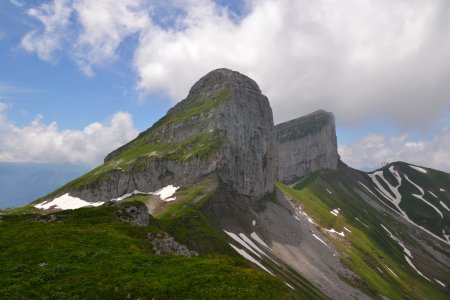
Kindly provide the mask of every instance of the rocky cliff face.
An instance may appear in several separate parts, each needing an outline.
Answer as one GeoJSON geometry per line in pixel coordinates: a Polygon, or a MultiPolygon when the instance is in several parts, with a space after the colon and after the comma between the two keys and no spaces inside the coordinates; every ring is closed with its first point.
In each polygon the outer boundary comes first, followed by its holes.
{"type": "Polygon", "coordinates": [[[239,73],[226,69],[218,69],[201,78],[191,89],[187,98],[179,103],[149,129],[141,133],[136,139],[114,151],[107,156],[103,165],[63,188],[72,195],[91,201],[106,201],[136,189],[142,191],[153,191],[169,184],[180,186],[193,183],[205,175],[216,172],[219,179],[244,196],[259,197],[273,191],[277,170],[273,120],[272,113],[268,100],[261,92],[257,84],[251,79],[239,73]]]}
{"type": "Polygon", "coordinates": [[[279,166],[278,175],[279,180],[285,182],[290,182],[319,170],[323,170],[328,169],[333,170],[337,169],[339,158],[337,150],[337,142],[334,117],[332,113],[320,110],[307,115],[275,126],[276,137],[278,148],[278,162],[279,166]]]}

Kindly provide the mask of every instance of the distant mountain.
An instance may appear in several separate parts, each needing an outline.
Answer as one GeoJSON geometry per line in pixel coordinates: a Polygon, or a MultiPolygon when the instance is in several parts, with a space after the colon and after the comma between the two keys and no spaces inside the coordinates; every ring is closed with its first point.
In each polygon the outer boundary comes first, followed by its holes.
{"type": "Polygon", "coordinates": [[[83,165],[66,164],[56,163],[0,163],[0,208],[12,207],[26,204],[35,199],[44,196],[56,188],[81,175],[90,169],[83,165]]]}
{"type": "Polygon", "coordinates": [[[450,174],[401,162],[394,163],[374,172],[367,173],[347,167],[338,157],[334,115],[321,110],[274,127],[270,103],[253,80],[242,74],[226,69],[218,69],[207,74],[195,83],[186,98],[170,109],[166,115],[134,140],[110,153],[102,165],[24,207],[0,211],[0,250],[0,298],[22,298],[198,299],[447,299],[450,291],[450,174]]]}

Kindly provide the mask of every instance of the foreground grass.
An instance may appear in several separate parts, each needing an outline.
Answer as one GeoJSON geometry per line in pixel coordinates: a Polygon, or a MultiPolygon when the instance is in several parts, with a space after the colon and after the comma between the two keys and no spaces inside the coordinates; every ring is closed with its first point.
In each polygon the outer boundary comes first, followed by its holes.
{"type": "Polygon", "coordinates": [[[31,215],[5,215],[0,223],[0,298],[5,299],[124,299],[128,297],[135,299],[162,299],[166,298],[199,299],[236,298],[244,299],[280,299],[287,298],[289,292],[282,282],[267,274],[247,267],[241,260],[221,255],[193,257],[163,256],[153,255],[150,241],[146,238],[149,232],[160,230],[159,226],[154,224],[147,227],[138,227],[123,223],[113,223],[111,214],[113,207],[101,207],[62,212],[54,215],[58,218],[50,223],[44,221],[46,217],[31,215]]]}

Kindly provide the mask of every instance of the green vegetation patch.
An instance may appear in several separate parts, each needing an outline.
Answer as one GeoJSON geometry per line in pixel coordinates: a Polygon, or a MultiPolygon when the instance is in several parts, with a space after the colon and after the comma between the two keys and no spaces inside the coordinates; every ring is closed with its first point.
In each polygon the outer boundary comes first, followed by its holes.
{"type": "Polygon", "coordinates": [[[226,100],[230,98],[232,89],[231,84],[227,83],[221,89],[207,96],[201,95],[191,99],[189,98],[183,101],[176,106],[164,117],[152,126],[151,130],[155,131],[164,126],[167,126],[174,123],[179,123],[210,111],[221,104],[226,100]]]}
{"type": "Polygon", "coordinates": [[[85,208],[52,214],[56,217],[50,222],[37,215],[14,215],[4,216],[0,224],[0,298],[5,299],[153,299],[222,299],[288,299],[289,291],[282,282],[273,277],[258,270],[250,269],[234,258],[221,255],[192,257],[164,256],[157,256],[153,254],[151,242],[147,239],[148,233],[162,230],[156,223],[148,227],[133,226],[125,223],[115,223],[111,221],[115,207],[111,206],[103,206],[96,208],[85,208]]]}

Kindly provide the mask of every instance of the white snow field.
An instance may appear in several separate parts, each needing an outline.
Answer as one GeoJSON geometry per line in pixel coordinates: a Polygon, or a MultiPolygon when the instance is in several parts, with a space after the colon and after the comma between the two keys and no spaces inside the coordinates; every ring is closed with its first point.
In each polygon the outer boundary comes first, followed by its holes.
{"type": "Polygon", "coordinates": [[[168,186],[162,188],[154,193],[154,195],[159,195],[162,201],[163,200],[167,201],[171,201],[175,200],[175,197],[171,198],[179,188],[172,185],[168,185],[168,186]]]}
{"type": "Polygon", "coordinates": [[[160,196],[160,199],[167,202],[176,200],[176,197],[172,197],[179,188],[172,185],[167,186],[160,189],[155,192],[143,192],[136,190],[130,193],[127,193],[118,198],[110,199],[113,201],[121,201],[130,197],[134,195],[156,195],[160,196]]]}
{"type": "MultiPolygon", "coordinates": [[[[36,208],[45,210],[50,209],[58,209],[62,210],[73,209],[77,209],[83,207],[93,207],[100,206],[106,202],[91,202],[75,197],[71,196],[67,193],[51,200],[50,200],[34,205],[36,208]]],[[[136,190],[130,193],[127,193],[117,198],[110,199],[113,201],[121,201],[130,197],[134,195],[159,195],[162,200],[167,202],[176,200],[176,197],[172,197],[179,188],[172,185],[169,185],[155,192],[143,192],[136,190]]]]}
{"type": "Polygon", "coordinates": [[[341,232],[334,231],[336,230],[332,228],[333,229],[326,229],[326,228],[324,229],[328,232],[337,234],[343,237],[345,237],[345,235],[343,231],[341,232]]]}
{"type": "Polygon", "coordinates": [[[50,201],[45,201],[41,203],[34,205],[35,208],[47,210],[50,209],[59,209],[64,210],[73,209],[77,209],[82,207],[86,207],[90,206],[95,207],[102,205],[105,202],[89,202],[76,197],[71,196],[67,193],[50,201]]]}
{"type": "Polygon", "coordinates": [[[314,233],[312,234],[314,238],[315,238],[323,244],[328,247],[329,247],[322,239],[315,234],[314,233]]]}
{"type": "Polygon", "coordinates": [[[273,276],[276,276],[271,272],[264,266],[250,255],[244,250],[237,247],[230,243],[228,244],[237,252],[242,256],[248,260],[256,265],[257,265],[262,269],[273,276]]]}
{"type": "Polygon", "coordinates": [[[271,251],[273,250],[254,232],[252,232],[250,236],[257,242],[261,245],[267,248],[271,251]]]}
{"type": "Polygon", "coordinates": [[[448,211],[450,212],[450,208],[442,201],[440,201],[440,205],[448,211]]]}
{"type": "Polygon", "coordinates": [[[411,165],[409,165],[409,166],[417,171],[418,171],[425,174],[428,173],[426,172],[428,171],[423,168],[417,166],[411,165]]]}
{"type": "Polygon", "coordinates": [[[224,229],[224,232],[234,240],[240,244],[255,255],[260,258],[261,258],[261,255],[260,255],[251,248],[248,244],[235,234],[231,232],[225,231],[224,229]]]}

